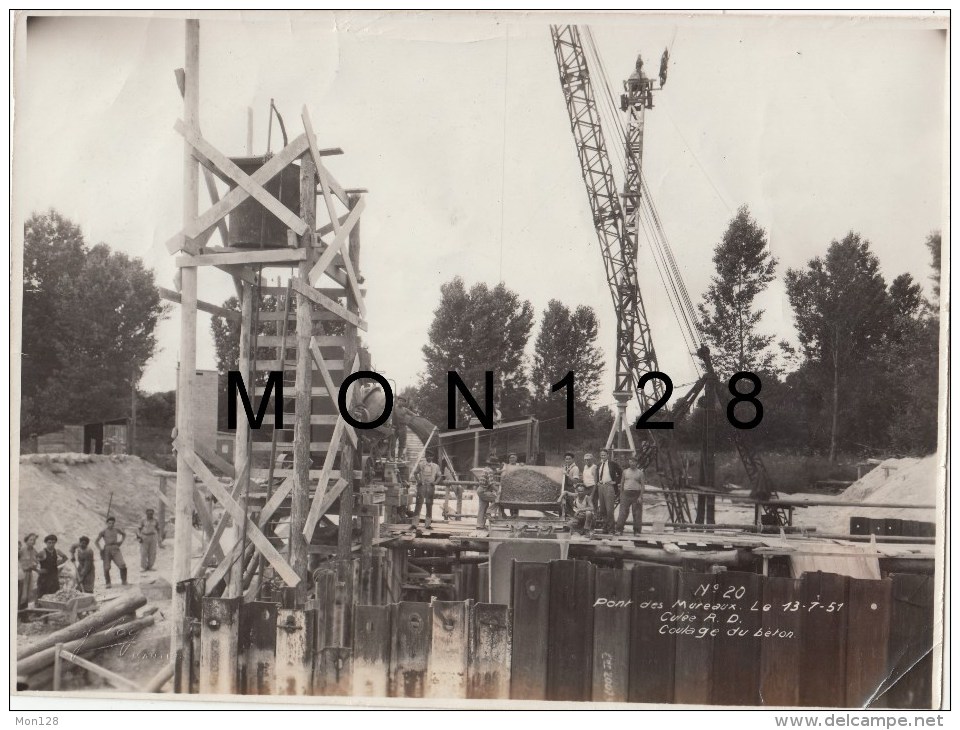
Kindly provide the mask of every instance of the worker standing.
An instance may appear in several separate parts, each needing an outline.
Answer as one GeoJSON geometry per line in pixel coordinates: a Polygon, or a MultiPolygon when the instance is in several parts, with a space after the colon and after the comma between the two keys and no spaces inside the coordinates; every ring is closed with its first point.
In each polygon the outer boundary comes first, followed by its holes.
{"type": "Polygon", "coordinates": [[[37,533],[30,532],[26,535],[23,541],[23,545],[18,554],[20,569],[24,572],[23,589],[20,597],[19,608],[26,608],[31,600],[35,598],[35,588],[37,584],[37,574],[39,574],[39,555],[36,547],[37,533]]]}
{"type": "Polygon", "coordinates": [[[78,587],[81,592],[94,593],[95,573],[95,557],[94,552],[90,545],[90,539],[86,536],[81,536],[76,544],[70,547],[71,560],[76,567],[78,587]]]}
{"type": "Polygon", "coordinates": [[[639,467],[637,455],[631,454],[628,459],[628,467],[624,469],[622,474],[619,512],[615,530],[616,534],[622,534],[628,514],[632,509],[633,519],[633,532],[640,535],[642,527],[644,476],[643,470],[639,467]]]}
{"type": "Polygon", "coordinates": [[[415,509],[411,524],[414,529],[418,527],[421,505],[426,504],[425,527],[428,531],[431,527],[432,511],[436,485],[441,479],[441,471],[432,454],[427,453],[424,461],[417,465],[413,476],[417,483],[417,495],[415,509]]]}
{"type": "Polygon", "coordinates": [[[597,502],[598,467],[591,452],[584,455],[584,465],[581,475],[581,479],[586,489],[587,495],[591,498],[596,508],[597,502]]]}
{"type": "Polygon", "coordinates": [[[407,433],[407,428],[414,413],[407,406],[407,399],[403,396],[398,396],[396,402],[391,418],[393,429],[388,446],[388,456],[391,457],[396,453],[396,460],[401,461],[405,460],[407,433]]]}
{"type": "Polygon", "coordinates": [[[106,527],[98,535],[94,543],[100,552],[103,563],[105,583],[107,587],[111,587],[111,580],[110,569],[111,563],[115,564],[119,570],[122,584],[127,586],[127,568],[120,548],[125,540],[125,532],[115,526],[116,520],[113,516],[108,516],[106,522],[106,527]]]}
{"type": "Polygon", "coordinates": [[[44,541],[45,547],[39,554],[39,576],[37,593],[38,597],[56,593],[60,590],[59,569],[68,559],[66,555],[55,546],[58,540],[56,535],[50,534],[45,537],[44,541]]]}
{"type": "Polygon", "coordinates": [[[478,500],[477,529],[484,529],[486,525],[486,517],[489,505],[495,503],[499,497],[499,485],[497,477],[497,468],[501,464],[494,454],[488,458],[488,467],[479,471],[477,493],[478,500]]]}
{"type": "Polygon", "coordinates": [[[137,529],[137,537],[140,547],[141,571],[145,572],[154,570],[160,535],[160,528],[159,521],[154,518],[154,509],[147,509],[145,518],[141,522],[137,529]]]}
{"type": "Polygon", "coordinates": [[[600,454],[600,461],[597,472],[599,503],[598,507],[601,525],[600,530],[607,532],[614,532],[616,524],[615,506],[618,495],[617,494],[622,474],[622,470],[620,466],[609,458],[609,453],[608,449],[601,449],[600,454]]]}

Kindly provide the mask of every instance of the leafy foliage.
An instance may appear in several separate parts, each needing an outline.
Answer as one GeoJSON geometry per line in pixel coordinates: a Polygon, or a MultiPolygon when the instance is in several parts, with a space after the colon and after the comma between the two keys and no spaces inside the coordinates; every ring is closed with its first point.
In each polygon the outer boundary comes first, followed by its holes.
{"type": "Polygon", "coordinates": [[[598,325],[596,314],[591,307],[580,305],[573,312],[559,300],[551,300],[543,315],[536,341],[531,375],[534,413],[541,423],[540,432],[543,446],[559,448],[561,442],[573,436],[566,432],[566,390],[552,392],[551,387],[565,377],[568,372],[574,371],[575,427],[586,424],[601,389],[600,377],[604,367],[603,353],[597,345],[598,325]]]}
{"type": "Polygon", "coordinates": [[[775,355],[771,348],[774,336],[758,334],[757,327],[764,312],[755,308],[755,299],[773,280],[777,261],[769,252],[765,231],[750,217],[748,207],[742,206],[731,221],[721,242],[715,247],[713,261],[717,270],[698,308],[703,332],[711,351],[718,374],[724,379],[739,371],[773,371],[775,355]]]}
{"type": "Polygon", "coordinates": [[[23,363],[21,424],[25,433],[44,433],[68,423],[80,423],[129,413],[131,388],[138,382],[156,347],[155,327],[168,310],[161,302],[152,272],[144,268],[141,261],[111,250],[103,243],[88,250],[79,227],[53,210],[44,213],[32,215],[25,225],[23,363]]]}
{"type": "MultiPolygon", "coordinates": [[[[468,290],[459,276],[441,286],[441,299],[428,332],[429,342],[423,348],[425,368],[421,375],[414,405],[422,415],[442,427],[447,425],[447,380],[449,371],[456,371],[482,406],[486,371],[494,372],[494,403],[505,421],[528,413],[530,401],[524,351],[532,328],[533,310],[531,305],[501,283],[492,288],[480,282],[468,290]]],[[[471,410],[461,402],[458,426],[465,424],[471,410]]]]}

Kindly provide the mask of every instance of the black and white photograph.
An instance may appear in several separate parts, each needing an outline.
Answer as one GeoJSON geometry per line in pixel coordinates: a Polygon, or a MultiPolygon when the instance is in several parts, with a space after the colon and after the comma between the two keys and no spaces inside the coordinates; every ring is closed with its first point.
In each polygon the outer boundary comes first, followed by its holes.
{"type": "Polygon", "coordinates": [[[337,708],[780,710],[775,720],[904,711],[918,725],[949,707],[948,504],[950,12],[299,11],[11,11],[11,549],[11,703],[90,700],[86,707],[154,710],[200,702],[259,708],[337,708]]]}

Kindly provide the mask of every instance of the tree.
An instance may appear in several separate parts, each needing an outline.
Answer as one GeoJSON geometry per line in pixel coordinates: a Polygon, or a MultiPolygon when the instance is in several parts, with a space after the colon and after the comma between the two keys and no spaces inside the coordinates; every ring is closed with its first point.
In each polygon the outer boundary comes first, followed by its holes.
{"type": "Polygon", "coordinates": [[[700,314],[702,329],[719,375],[724,379],[739,371],[774,371],[774,352],[770,349],[774,336],[758,334],[757,327],[764,312],[755,307],[755,299],[773,279],[777,261],[769,252],[765,231],[751,218],[747,206],[742,206],[731,221],[721,241],[715,248],[713,258],[716,271],[698,309],[700,314]]]}
{"type": "Polygon", "coordinates": [[[65,334],[62,317],[67,308],[61,294],[67,289],[70,277],[82,268],[86,252],[86,246],[80,228],[51,208],[47,213],[31,215],[25,224],[23,279],[21,414],[22,429],[26,434],[45,432],[57,427],[57,418],[37,405],[44,389],[63,365],[57,344],[65,334]]]}
{"type": "Polygon", "coordinates": [[[931,265],[934,270],[929,279],[933,282],[934,306],[935,311],[939,308],[940,287],[941,275],[941,249],[942,247],[940,231],[933,231],[926,239],[925,244],[931,256],[931,265]]]}
{"type": "MultiPolygon", "coordinates": [[[[840,241],[832,241],[825,258],[818,257],[809,261],[806,269],[789,269],[786,274],[787,294],[794,313],[799,340],[806,360],[818,369],[821,392],[829,392],[829,459],[834,462],[837,457],[838,439],[841,429],[841,405],[857,402],[849,396],[845,386],[867,382],[859,373],[854,377],[856,367],[868,364],[877,351],[888,331],[891,309],[885,282],[879,270],[879,261],[870,250],[869,243],[851,231],[840,241]]],[[[873,404],[876,395],[867,399],[873,404]]]]}
{"type": "MultiPolygon", "coordinates": [[[[441,286],[441,299],[428,332],[428,344],[423,347],[425,368],[420,377],[416,405],[422,415],[437,424],[445,426],[447,422],[447,380],[449,371],[456,371],[482,406],[486,371],[494,372],[495,405],[505,420],[525,414],[529,406],[529,394],[524,352],[532,328],[533,312],[531,305],[501,283],[492,288],[483,283],[476,284],[468,290],[459,276],[441,286]]],[[[457,426],[463,427],[467,409],[461,408],[457,426]]]]}
{"type": "Polygon", "coordinates": [[[26,393],[21,416],[25,431],[48,431],[69,423],[91,421],[129,413],[132,393],[156,347],[155,327],[167,310],[161,303],[152,272],[144,268],[141,261],[111,250],[104,243],[87,250],[78,227],[53,211],[31,217],[26,226],[25,249],[24,350],[25,354],[24,385],[26,393]]]}
{"type": "Polygon", "coordinates": [[[573,312],[559,300],[551,300],[544,312],[536,340],[531,377],[534,413],[541,422],[541,438],[551,446],[558,447],[566,425],[566,392],[552,392],[551,387],[572,371],[574,375],[574,395],[575,421],[589,417],[601,388],[600,377],[604,368],[603,352],[597,346],[598,324],[596,314],[591,307],[580,305],[573,312]]]}

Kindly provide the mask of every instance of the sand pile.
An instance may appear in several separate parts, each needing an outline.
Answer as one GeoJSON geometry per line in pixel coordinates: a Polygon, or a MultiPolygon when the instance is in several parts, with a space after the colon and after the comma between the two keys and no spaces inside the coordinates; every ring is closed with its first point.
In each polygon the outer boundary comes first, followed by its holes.
{"type": "Polygon", "coordinates": [[[561,488],[562,470],[558,467],[552,467],[506,466],[501,477],[501,492],[500,501],[506,503],[548,503],[557,502],[560,496],[561,488]]]}
{"type": "MultiPolygon", "coordinates": [[[[130,534],[143,517],[146,507],[157,509],[159,477],[154,474],[158,467],[135,456],[118,457],[77,454],[44,454],[21,456],[19,467],[17,536],[21,538],[29,532],[37,532],[41,539],[50,532],[60,537],[58,547],[65,552],[80,535],[87,535],[92,541],[103,527],[107,509],[113,495],[110,511],[117,519],[117,525],[130,534]]],[[[131,547],[128,562],[134,553],[131,547]]]]}
{"type": "MultiPolygon", "coordinates": [[[[921,458],[887,459],[835,498],[839,501],[870,503],[889,503],[927,505],[937,504],[938,472],[936,454],[921,458]]],[[[816,527],[819,532],[830,533],[849,533],[849,521],[851,516],[862,516],[875,519],[890,518],[936,522],[936,511],[904,508],[874,509],[859,507],[826,507],[806,507],[797,511],[796,522],[804,526],[816,527]]]]}

